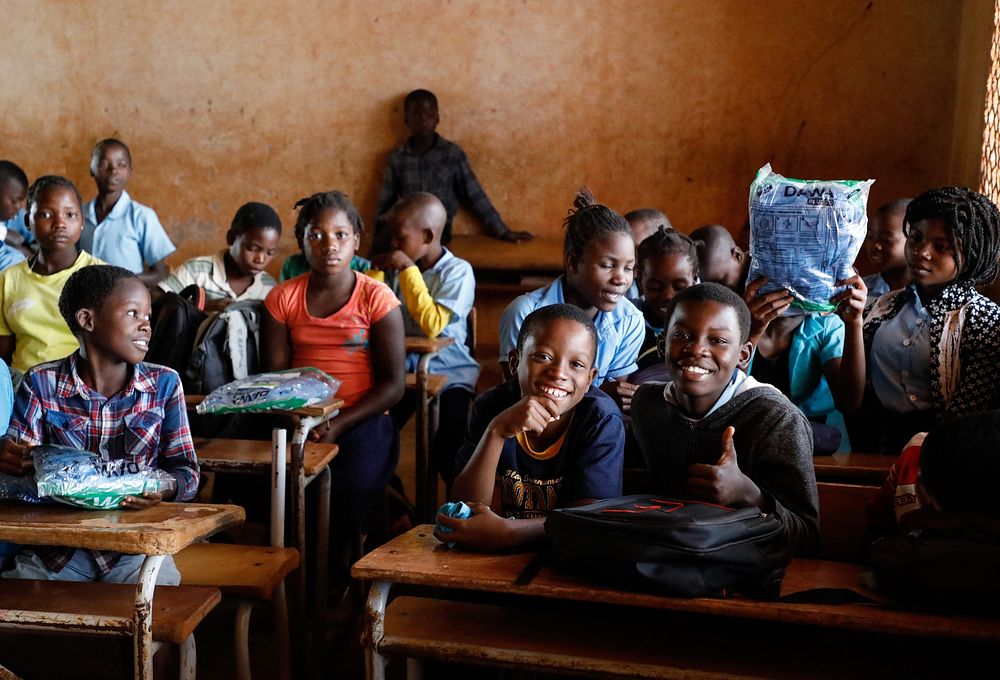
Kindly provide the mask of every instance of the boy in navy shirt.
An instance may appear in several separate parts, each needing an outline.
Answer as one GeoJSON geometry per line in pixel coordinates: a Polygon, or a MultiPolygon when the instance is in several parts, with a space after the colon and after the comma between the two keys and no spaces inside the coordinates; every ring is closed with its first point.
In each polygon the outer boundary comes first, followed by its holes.
{"type": "Polygon", "coordinates": [[[458,454],[452,498],[468,502],[474,514],[466,520],[438,515],[438,522],[452,532],[435,534],[440,540],[477,550],[499,550],[522,547],[543,540],[545,515],[553,509],[621,495],[624,431],[621,413],[612,399],[592,385],[597,342],[595,325],[581,309],[567,303],[539,308],[527,316],[521,326],[516,347],[508,358],[516,378],[484,393],[474,403],[465,442],[458,454]]]}

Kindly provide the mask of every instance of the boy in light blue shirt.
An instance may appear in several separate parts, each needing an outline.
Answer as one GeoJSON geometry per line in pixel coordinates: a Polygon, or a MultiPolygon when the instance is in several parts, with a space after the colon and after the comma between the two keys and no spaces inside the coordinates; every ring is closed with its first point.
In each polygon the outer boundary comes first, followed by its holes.
{"type": "MultiPolygon", "coordinates": [[[[455,456],[461,444],[480,369],[467,346],[468,320],[474,301],[475,279],[471,265],[441,245],[441,236],[448,216],[441,201],[433,194],[422,192],[400,198],[385,217],[391,232],[393,250],[374,259],[373,266],[387,273],[386,281],[402,301],[405,333],[410,336],[449,337],[455,341],[430,359],[428,370],[447,376],[446,386],[438,396],[441,419],[448,426],[439,428],[432,446],[435,464],[448,486],[452,481],[455,456]]],[[[414,409],[413,399],[404,399],[392,412],[398,427],[404,424],[414,409]]],[[[409,354],[406,366],[408,372],[415,372],[420,356],[409,354]]]]}
{"type": "Polygon", "coordinates": [[[30,245],[35,239],[27,227],[25,205],[27,195],[28,183],[27,175],[18,165],[8,160],[0,160],[0,240],[15,249],[19,249],[26,255],[31,253],[30,245]]]}
{"type": "Polygon", "coordinates": [[[83,206],[86,223],[81,234],[80,247],[103,261],[133,271],[148,287],[153,287],[167,276],[169,272],[164,259],[175,251],[175,247],[164,230],[155,212],[150,208],[131,199],[125,188],[132,171],[132,161],[129,149],[122,141],[110,138],[97,143],[92,152],[90,170],[98,189],[97,197],[83,206]]]}

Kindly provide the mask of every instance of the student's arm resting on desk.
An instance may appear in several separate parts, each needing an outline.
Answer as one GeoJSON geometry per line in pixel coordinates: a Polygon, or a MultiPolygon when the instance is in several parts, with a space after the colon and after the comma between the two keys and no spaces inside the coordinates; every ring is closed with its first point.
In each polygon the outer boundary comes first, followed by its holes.
{"type": "MultiPolygon", "coordinates": [[[[471,549],[484,550],[496,550],[519,547],[541,540],[544,536],[544,518],[520,519],[505,519],[496,514],[501,502],[495,483],[498,465],[506,441],[521,432],[541,433],[551,421],[559,417],[558,409],[553,401],[545,397],[530,396],[523,398],[494,417],[487,426],[470,458],[456,478],[452,490],[452,497],[469,503],[475,514],[468,520],[454,520],[444,525],[450,527],[456,522],[462,523],[454,534],[447,534],[447,539],[471,549]]],[[[470,433],[479,429],[476,423],[470,423],[470,433]]]]}

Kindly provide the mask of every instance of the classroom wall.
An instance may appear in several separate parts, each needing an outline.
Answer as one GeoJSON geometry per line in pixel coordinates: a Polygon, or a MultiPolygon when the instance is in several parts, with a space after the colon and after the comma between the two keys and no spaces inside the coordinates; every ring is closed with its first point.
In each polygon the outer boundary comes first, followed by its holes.
{"type": "MultiPolygon", "coordinates": [[[[294,199],[318,189],[338,187],[354,196],[366,218],[373,216],[385,156],[403,137],[401,101],[408,89],[427,86],[440,96],[442,134],[463,144],[487,190],[511,226],[555,237],[577,186],[586,183],[601,200],[623,211],[648,204],[663,207],[682,230],[718,220],[736,231],[745,218],[747,186],[763,162],[792,177],[876,178],[873,203],[945,183],[977,183],[979,127],[994,6],[989,0],[712,1],[693,0],[353,1],[246,0],[242,1],[144,0],[73,3],[56,0],[9,0],[4,3],[5,36],[0,42],[5,98],[0,155],[20,162],[31,175],[62,172],[78,182],[86,199],[95,192],[87,171],[89,149],[102,136],[121,136],[133,149],[135,169],[129,192],[155,208],[180,249],[172,261],[217,248],[235,208],[248,199],[272,202],[290,227],[294,199]]],[[[459,233],[479,228],[463,219],[455,227],[459,233]]]]}

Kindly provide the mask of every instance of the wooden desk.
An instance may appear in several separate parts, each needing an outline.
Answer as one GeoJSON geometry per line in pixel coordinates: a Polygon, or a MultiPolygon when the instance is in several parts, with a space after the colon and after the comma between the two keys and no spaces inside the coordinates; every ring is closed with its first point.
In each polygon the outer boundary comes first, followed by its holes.
{"type": "Polygon", "coordinates": [[[842,483],[881,486],[888,474],[889,469],[898,457],[893,455],[883,454],[849,453],[838,453],[828,456],[815,456],[813,459],[817,480],[842,483]]]}
{"type": "Polygon", "coordinates": [[[437,426],[436,413],[432,408],[432,398],[428,389],[429,363],[433,356],[442,349],[454,343],[454,338],[440,336],[433,338],[421,336],[407,336],[404,341],[407,354],[415,353],[420,356],[415,376],[417,391],[416,416],[416,495],[415,502],[418,519],[429,522],[437,512],[437,473],[430,461],[430,450],[432,438],[437,426]]]}
{"type": "Polygon", "coordinates": [[[153,678],[152,603],[157,575],[165,556],[173,554],[187,546],[244,521],[244,510],[238,506],[183,503],[163,503],[144,510],[93,511],[58,505],[30,505],[2,500],[0,504],[0,540],[23,544],[74,547],[146,555],[135,590],[135,609],[129,621],[121,617],[97,614],[67,621],[56,612],[8,612],[11,616],[0,622],[0,627],[101,632],[132,635],[134,642],[135,678],[153,678]]]}
{"type": "MultiPolygon", "coordinates": [[[[805,674],[818,677],[848,672],[851,664],[868,677],[879,667],[890,674],[901,662],[899,648],[908,649],[911,660],[923,649],[954,643],[972,656],[995,655],[1000,651],[1000,620],[918,613],[869,604],[824,605],[758,601],[742,598],[677,598],[619,590],[567,575],[546,566],[526,585],[517,585],[519,573],[536,557],[534,553],[497,556],[447,549],[433,538],[431,525],[420,526],[369,553],[352,568],[355,578],[372,581],[365,640],[369,678],[383,678],[386,659],[380,652],[382,644],[404,650],[414,639],[385,639],[386,630],[399,632],[399,627],[385,616],[391,586],[407,585],[406,593],[429,592],[453,601],[433,613],[441,640],[433,642],[457,658],[476,663],[513,665],[519,654],[552,668],[560,666],[555,650],[569,633],[551,627],[544,617],[562,613],[589,626],[603,622],[627,627],[637,618],[658,623],[642,632],[662,656],[637,671],[626,664],[617,672],[625,676],[634,671],[641,677],[687,677],[718,670],[714,650],[733,654],[720,677],[743,677],[756,673],[761,649],[767,649],[775,674],[790,677],[805,674]],[[514,612],[509,621],[519,621],[531,632],[522,639],[503,622],[462,620],[463,604],[484,599],[500,613],[514,612]],[[490,657],[490,650],[471,651],[461,643],[476,625],[492,627],[498,639],[519,647],[490,657]],[[845,659],[818,657],[814,649],[830,638],[852,645],[845,659]],[[704,632],[694,649],[670,649],[671,638],[696,629],[704,632]],[[665,669],[657,664],[675,662],[681,666],[665,669]],[[535,628],[550,630],[549,636],[536,634],[535,628]],[[533,628],[527,622],[541,618],[542,624],[533,628]],[[799,645],[784,642],[794,637],[800,639],[799,645]],[[449,607],[461,620],[450,619],[449,607]]],[[[818,588],[846,588],[880,599],[857,585],[862,565],[816,560],[794,560],[783,582],[782,595],[818,588]]],[[[600,657],[613,644],[593,647],[593,656],[600,657]]],[[[615,676],[611,661],[608,673],[615,676]]]]}

